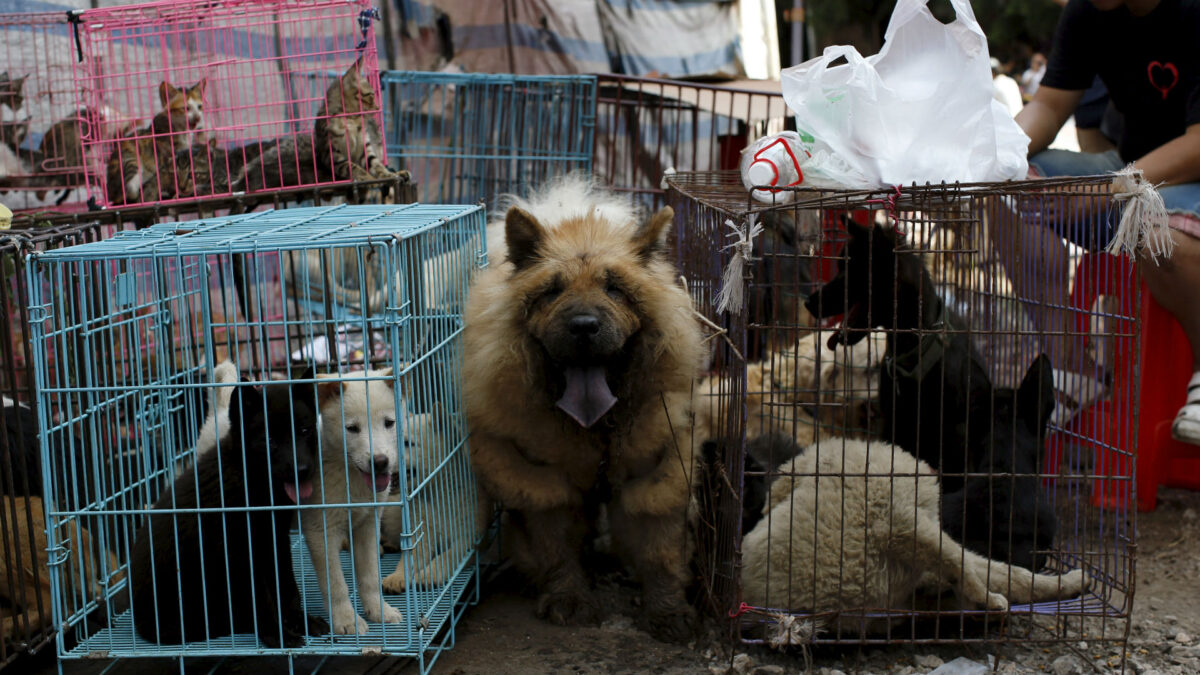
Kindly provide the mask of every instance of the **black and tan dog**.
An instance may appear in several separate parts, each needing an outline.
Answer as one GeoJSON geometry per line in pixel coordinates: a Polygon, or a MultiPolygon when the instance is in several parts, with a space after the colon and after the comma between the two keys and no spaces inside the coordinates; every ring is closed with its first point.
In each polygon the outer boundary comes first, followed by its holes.
{"type": "Polygon", "coordinates": [[[876,328],[887,328],[887,347],[880,378],[879,402],[884,438],[939,470],[944,495],[960,495],[969,474],[986,474],[969,485],[984,491],[969,498],[965,510],[959,496],[948,501],[950,533],[962,538],[962,522],[971,523],[974,533],[965,539],[967,546],[987,556],[1028,566],[1034,561],[1027,543],[1037,541],[1042,549],[1052,542],[1055,530],[1054,518],[1030,474],[1036,470],[1046,422],[1038,406],[1054,403],[1043,381],[1050,369],[1039,360],[1019,390],[995,390],[985,361],[973,345],[964,322],[949,309],[938,294],[918,255],[897,250],[896,232],[878,226],[867,228],[845,219],[849,237],[835,277],[806,300],[806,307],[819,319],[843,314],[842,332],[834,334],[829,342],[855,344],[876,328]],[[1018,482],[1009,478],[1015,471],[1025,476],[1018,482]],[[1027,412],[1013,423],[1016,409],[1027,412]],[[1028,493],[1021,487],[1036,487],[1028,493]]]}

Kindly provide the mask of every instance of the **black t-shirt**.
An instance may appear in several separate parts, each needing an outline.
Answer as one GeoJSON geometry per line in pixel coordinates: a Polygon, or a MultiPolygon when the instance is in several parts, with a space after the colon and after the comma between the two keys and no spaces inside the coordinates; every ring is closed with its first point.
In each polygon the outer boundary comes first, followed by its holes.
{"type": "Polygon", "coordinates": [[[1135,17],[1123,6],[1107,12],[1098,11],[1088,0],[1070,0],[1058,23],[1054,45],[1042,85],[1068,90],[1086,90],[1097,73],[1103,81],[1116,108],[1124,117],[1125,126],[1118,143],[1120,154],[1125,161],[1134,161],[1167,142],[1182,135],[1188,125],[1200,123],[1200,0],[1163,0],[1147,16],[1135,17]]]}

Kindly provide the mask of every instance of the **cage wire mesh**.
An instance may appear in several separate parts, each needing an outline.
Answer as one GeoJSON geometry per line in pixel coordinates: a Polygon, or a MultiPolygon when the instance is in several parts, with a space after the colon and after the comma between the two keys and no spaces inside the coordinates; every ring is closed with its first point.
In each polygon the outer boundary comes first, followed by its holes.
{"type": "Polygon", "coordinates": [[[778,84],[745,82],[730,86],[615,75],[599,75],[596,113],[595,174],[602,183],[618,191],[633,193],[641,203],[655,209],[664,203],[665,189],[661,179],[668,170],[684,172],[707,171],[737,168],[741,151],[757,138],[788,129],[790,114],[778,90],[778,84]]]}
{"type": "Polygon", "coordinates": [[[596,78],[592,76],[548,76],[388,71],[382,73],[388,154],[395,164],[409,170],[418,186],[421,201],[441,203],[485,203],[492,208],[498,195],[507,193],[526,195],[532,188],[559,174],[591,170],[596,106],[596,78]]]}
{"type": "MultiPolygon", "coordinates": [[[[0,70],[0,194],[4,194],[5,204],[15,211],[34,209],[79,210],[85,205],[81,120],[86,116],[83,110],[84,98],[75,87],[72,71],[77,54],[65,12],[0,14],[0,35],[4,37],[0,70]]],[[[105,110],[97,110],[89,118],[99,126],[87,131],[101,137],[112,133],[113,127],[106,121],[105,110]]]]}
{"type": "MultiPolygon", "coordinates": [[[[708,460],[700,525],[700,572],[715,613],[734,618],[734,631],[742,640],[772,644],[1003,641],[1126,640],[1134,585],[1134,491],[1132,482],[1137,410],[1131,394],[1107,383],[1138,381],[1136,349],[1114,360],[1112,343],[1137,339],[1137,302],[1114,306],[1101,298],[1086,307],[1068,304],[1068,288],[1098,281],[1073,275],[1069,264],[1048,265],[1021,246],[1031,219],[1064,212],[1063,200],[1108,183],[1108,176],[970,185],[915,186],[880,192],[784,190],[773,205],[751,201],[736,172],[697,172],[668,176],[669,201],[677,212],[677,261],[698,309],[712,325],[712,371],[697,385],[695,423],[708,460]],[[745,308],[718,312],[721,290],[743,282],[745,308]],[[730,246],[756,224],[752,252],[730,246]],[[735,257],[748,254],[743,273],[723,278],[735,257]]],[[[1073,212],[1081,228],[1095,213],[1073,212]]]]}
{"type": "Polygon", "coordinates": [[[108,110],[106,121],[126,130],[115,138],[84,134],[85,168],[90,197],[100,206],[146,203],[173,203],[202,197],[391,178],[383,143],[372,7],[366,0],[223,0],[216,2],[188,0],[78,10],[71,13],[81,56],[74,75],[76,87],[86,95],[89,125],[93,111],[108,110]]]}
{"type": "Polygon", "coordinates": [[[423,673],[452,642],[464,604],[475,599],[475,492],[466,451],[460,392],[462,307],[467,285],[484,258],[484,211],[478,206],[344,206],[260,212],[121,233],[105,241],[34,254],[28,267],[29,302],[46,502],[48,566],[61,659],[266,654],[378,654],[416,656],[423,673]],[[271,296],[283,313],[276,319],[246,319],[238,295],[261,308],[271,296]],[[378,295],[378,312],[357,314],[348,296],[378,295]],[[274,364],[266,354],[277,330],[290,360],[274,364]],[[52,349],[73,368],[46,368],[46,356],[52,349]],[[294,309],[304,304],[324,304],[323,316],[294,309]],[[294,285],[267,282],[292,274],[294,285]],[[326,360],[313,359],[325,338],[326,360]]]}
{"type": "MultiPolygon", "coordinates": [[[[29,253],[99,240],[109,230],[95,223],[33,230],[9,230],[0,237],[0,267],[3,271],[4,287],[0,297],[0,391],[5,432],[0,438],[0,621],[4,627],[0,636],[0,667],[10,665],[20,654],[38,650],[53,636],[47,566],[49,560],[43,535],[44,527],[42,476],[35,407],[31,333],[27,311],[29,298],[24,261],[29,253]]],[[[46,352],[46,368],[54,372],[60,367],[55,350],[46,352]]],[[[58,410],[47,413],[57,419],[58,410]]]]}

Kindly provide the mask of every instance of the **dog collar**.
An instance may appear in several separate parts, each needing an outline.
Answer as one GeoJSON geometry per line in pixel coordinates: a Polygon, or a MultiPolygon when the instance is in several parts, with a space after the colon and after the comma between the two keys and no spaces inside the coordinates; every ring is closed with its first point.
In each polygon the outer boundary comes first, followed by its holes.
{"type": "Polygon", "coordinates": [[[923,327],[917,346],[899,355],[889,354],[882,359],[882,367],[895,379],[902,377],[920,382],[941,360],[945,352],[947,336],[945,329],[952,327],[948,319],[948,312],[944,302],[931,326],[923,327]]]}

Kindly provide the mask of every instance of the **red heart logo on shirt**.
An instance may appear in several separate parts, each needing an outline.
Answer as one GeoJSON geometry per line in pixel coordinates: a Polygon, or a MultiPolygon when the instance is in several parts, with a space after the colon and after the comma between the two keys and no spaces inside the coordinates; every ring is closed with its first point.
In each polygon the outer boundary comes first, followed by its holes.
{"type": "Polygon", "coordinates": [[[1169,91],[1177,85],[1179,80],[1178,70],[1174,64],[1169,62],[1165,64],[1155,61],[1149,63],[1147,70],[1148,78],[1152,86],[1161,92],[1164,100],[1167,98],[1169,91]],[[1165,82],[1169,78],[1169,83],[1165,82]]]}

